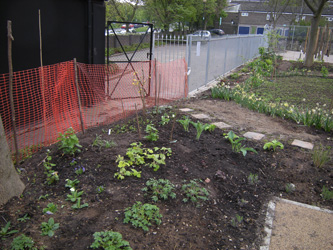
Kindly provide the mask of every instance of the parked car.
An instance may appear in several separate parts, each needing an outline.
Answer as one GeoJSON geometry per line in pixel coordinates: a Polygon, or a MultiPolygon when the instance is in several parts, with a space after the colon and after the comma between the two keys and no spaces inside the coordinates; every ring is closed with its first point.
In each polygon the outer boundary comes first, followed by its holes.
{"type": "Polygon", "coordinates": [[[209,31],[205,30],[199,30],[197,31],[192,34],[191,34],[193,38],[193,39],[198,40],[209,40],[211,37],[211,33],[209,31]]]}
{"type": "Polygon", "coordinates": [[[225,35],[225,32],[221,29],[214,29],[210,30],[211,35],[214,36],[221,36],[225,35]]]}
{"type": "MultiPolygon", "coordinates": [[[[126,24],[125,24],[121,26],[122,29],[126,29],[126,24]]],[[[129,24],[129,28],[134,28],[134,25],[133,24],[129,24]]]]}

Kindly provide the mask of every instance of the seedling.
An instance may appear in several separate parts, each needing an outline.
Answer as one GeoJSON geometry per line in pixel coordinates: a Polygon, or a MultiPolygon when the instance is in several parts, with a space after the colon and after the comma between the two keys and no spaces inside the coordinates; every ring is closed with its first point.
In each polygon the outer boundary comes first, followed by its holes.
{"type": "Polygon", "coordinates": [[[293,183],[287,183],[285,186],[285,190],[287,193],[291,193],[294,192],[296,187],[295,186],[293,183]]]}
{"type": "Polygon", "coordinates": [[[78,191],[74,189],[76,188],[71,188],[71,190],[70,188],[71,194],[68,194],[66,200],[68,200],[74,203],[75,201],[76,203],[77,199],[81,197],[83,193],[83,191],[78,192],[78,191]]]}
{"type": "Polygon", "coordinates": [[[86,171],[85,167],[81,166],[77,166],[79,167],[75,168],[75,172],[77,175],[81,175],[82,174],[86,171]]]}
{"type": "Polygon", "coordinates": [[[195,206],[200,206],[201,204],[201,202],[207,201],[209,198],[209,192],[204,188],[199,186],[198,182],[202,182],[201,180],[193,179],[195,180],[190,180],[190,182],[182,185],[182,190],[185,196],[185,197],[183,200],[184,203],[186,203],[190,201],[197,205],[195,206]]]}
{"type": "Polygon", "coordinates": [[[233,131],[229,131],[229,132],[226,136],[225,134],[225,138],[229,140],[229,141],[232,145],[232,151],[237,153],[242,152],[243,156],[245,157],[247,153],[247,151],[250,151],[256,153],[258,152],[254,149],[250,147],[243,147],[243,144],[242,146],[241,141],[245,140],[245,138],[237,136],[233,131]]]}
{"type": "Polygon", "coordinates": [[[88,203],[85,203],[81,205],[81,198],[77,198],[76,203],[70,207],[73,209],[79,209],[84,208],[89,206],[88,203]]]}
{"type": "Polygon", "coordinates": [[[105,189],[103,186],[99,186],[96,188],[96,192],[99,194],[102,193],[105,189]]]}
{"type": "Polygon", "coordinates": [[[93,147],[99,147],[100,150],[102,147],[109,148],[117,145],[114,141],[110,141],[104,140],[101,139],[101,135],[96,135],[96,137],[93,143],[92,144],[93,147]]]}
{"type": "Polygon", "coordinates": [[[209,128],[207,127],[211,125],[205,124],[203,124],[199,122],[195,123],[194,122],[190,122],[196,129],[197,133],[196,138],[196,140],[199,140],[201,135],[204,130],[206,130],[206,128],[209,128]]]}
{"type": "Polygon", "coordinates": [[[3,238],[4,238],[12,234],[14,234],[18,232],[18,230],[10,230],[9,231],[11,222],[9,221],[8,221],[5,226],[1,228],[0,233],[0,237],[3,238]]]}
{"type": "Polygon", "coordinates": [[[27,214],[26,213],[23,217],[16,219],[20,222],[27,222],[25,221],[30,220],[30,216],[27,214]]]}
{"type": "Polygon", "coordinates": [[[257,184],[258,182],[258,176],[259,175],[255,174],[250,173],[248,177],[248,183],[251,185],[257,184]]]}
{"type": "Polygon", "coordinates": [[[138,227],[143,229],[144,231],[148,231],[149,229],[148,227],[152,225],[153,221],[154,222],[158,225],[160,225],[162,216],[159,212],[159,208],[155,205],[152,205],[148,203],[143,204],[143,206],[141,202],[137,202],[131,207],[129,207],[125,209],[125,218],[123,222],[125,223],[129,223],[130,222],[134,227],[138,227]]]}
{"type": "Polygon", "coordinates": [[[56,166],[56,164],[51,163],[52,158],[53,157],[49,156],[50,150],[47,150],[47,155],[44,161],[43,160],[43,165],[45,170],[44,174],[46,174],[46,182],[49,186],[50,185],[58,181],[59,181],[59,179],[58,172],[53,170],[52,167],[56,166]]]}
{"type": "Polygon", "coordinates": [[[275,153],[277,147],[281,147],[279,148],[282,149],[284,148],[284,145],[280,142],[275,139],[270,142],[265,143],[263,147],[264,150],[269,150],[271,147],[275,153]]]}
{"type": "Polygon", "coordinates": [[[327,187],[326,189],[325,184],[322,189],[322,191],[321,195],[323,199],[323,200],[327,201],[333,199],[333,191],[330,191],[327,187]]]}
{"type": "Polygon", "coordinates": [[[26,234],[22,234],[14,238],[11,244],[11,250],[22,250],[26,249],[33,250],[37,250],[37,247],[34,247],[35,244],[32,238],[25,235],[26,234]]]}
{"type": "Polygon", "coordinates": [[[58,229],[59,227],[59,223],[54,223],[54,219],[52,218],[51,218],[47,221],[49,222],[42,222],[41,227],[42,233],[40,234],[44,236],[48,236],[50,237],[54,236],[54,231],[58,229]]]}
{"type": "Polygon", "coordinates": [[[73,128],[69,128],[68,130],[63,133],[65,134],[59,133],[59,137],[56,139],[60,140],[59,145],[59,149],[62,150],[64,155],[74,155],[81,152],[80,148],[82,148],[83,147],[79,144],[79,140],[74,131],[73,128]]]}
{"type": "Polygon", "coordinates": [[[179,123],[182,124],[183,128],[184,128],[185,132],[189,132],[189,125],[191,121],[188,117],[184,116],[183,119],[184,120],[178,120],[179,123]]]}
{"type": "Polygon", "coordinates": [[[54,214],[57,210],[57,206],[53,203],[49,203],[46,208],[43,209],[43,213],[46,214],[46,213],[49,214],[54,214]]]}
{"type": "Polygon", "coordinates": [[[231,224],[233,227],[237,227],[240,226],[240,225],[243,221],[243,216],[241,216],[237,214],[236,215],[233,219],[232,217],[231,224]]]}
{"type": "Polygon", "coordinates": [[[129,244],[129,242],[122,239],[122,235],[118,232],[109,231],[106,231],[102,232],[96,232],[93,234],[94,238],[94,241],[90,247],[94,249],[100,248],[105,249],[112,250],[112,249],[116,250],[120,249],[125,250],[132,250],[132,249],[129,244]]]}
{"type": "Polygon", "coordinates": [[[168,180],[166,179],[160,179],[158,180],[150,178],[146,183],[146,187],[142,189],[142,191],[151,193],[151,199],[155,202],[156,202],[161,199],[166,200],[170,197],[170,198],[175,199],[177,195],[173,192],[175,188],[173,184],[168,180]]]}
{"type": "Polygon", "coordinates": [[[145,131],[148,135],[144,137],[146,139],[150,141],[157,141],[159,138],[158,131],[152,124],[148,124],[146,127],[145,131]]]}
{"type": "Polygon", "coordinates": [[[66,182],[65,187],[67,187],[71,189],[72,188],[74,188],[75,190],[76,185],[80,184],[78,183],[80,182],[76,179],[72,181],[73,180],[66,179],[66,182]]]}

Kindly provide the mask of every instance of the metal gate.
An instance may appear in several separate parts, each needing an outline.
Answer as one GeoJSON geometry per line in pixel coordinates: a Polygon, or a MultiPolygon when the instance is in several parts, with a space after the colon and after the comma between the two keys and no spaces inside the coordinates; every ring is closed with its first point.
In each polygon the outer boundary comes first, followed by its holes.
{"type": "Polygon", "coordinates": [[[120,97],[115,93],[120,83],[125,84],[140,84],[140,91],[143,91],[145,96],[150,96],[151,81],[153,37],[153,24],[143,23],[134,23],[113,21],[109,21],[106,28],[107,44],[106,49],[107,47],[107,65],[108,72],[115,72],[111,69],[117,68],[117,75],[107,73],[107,87],[106,94],[112,99],[140,97],[138,96],[133,96],[133,93],[126,96],[123,95],[120,97]],[[110,85],[110,78],[116,81],[110,85]],[[119,52],[117,53],[110,53],[112,52],[119,52]]]}

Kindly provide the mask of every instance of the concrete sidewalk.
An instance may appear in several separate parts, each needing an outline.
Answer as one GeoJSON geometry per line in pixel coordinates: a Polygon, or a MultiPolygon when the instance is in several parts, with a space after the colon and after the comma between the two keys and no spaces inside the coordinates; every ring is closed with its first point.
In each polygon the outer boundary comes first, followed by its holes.
{"type": "MultiPolygon", "coordinates": [[[[294,60],[296,61],[300,59],[304,60],[305,56],[306,55],[299,51],[285,51],[277,54],[283,56],[283,60],[294,60]]],[[[326,62],[331,63],[333,63],[333,55],[330,55],[330,57],[324,56],[323,60],[326,62]]],[[[315,59],[316,61],[316,58],[315,59]]]]}
{"type": "Polygon", "coordinates": [[[333,250],[333,211],[288,200],[278,198],[274,198],[269,204],[267,213],[265,230],[267,234],[263,244],[260,248],[260,250],[333,250]]]}

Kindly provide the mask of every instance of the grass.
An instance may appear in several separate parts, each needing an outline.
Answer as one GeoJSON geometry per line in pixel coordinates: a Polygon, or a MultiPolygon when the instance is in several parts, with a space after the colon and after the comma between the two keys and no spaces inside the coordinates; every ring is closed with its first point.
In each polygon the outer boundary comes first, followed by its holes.
{"type": "Polygon", "coordinates": [[[324,106],[329,107],[333,93],[333,88],[332,79],[328,79],[319,77],[299,76],[294,76],[290,77],[279,77],[272,81],[266,81],[261,85],[254,90],[255,94],[259,96],[266,99],[271,102],[286,102],[290,105],[294,105],[300,108],[308,107],[309,109],[313,109],[319,106],[324,106]]]}

